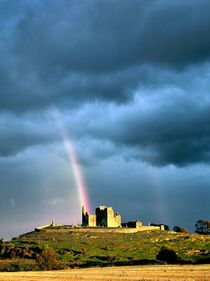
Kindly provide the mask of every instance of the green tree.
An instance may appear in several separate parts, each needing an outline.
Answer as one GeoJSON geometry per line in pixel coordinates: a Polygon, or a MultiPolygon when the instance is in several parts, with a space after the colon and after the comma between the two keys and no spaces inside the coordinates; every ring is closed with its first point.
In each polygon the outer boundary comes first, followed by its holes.
{"type": "Polygon", "coordinates": [[[201,234],[210,234],[210,221],[204,220],[198,220],[195,225],[195,230],[196,228],[195,232],[201,234]]]}
{"type": "Polygon", "coordinates": [[[185,228],[177,226],[174,226],[173,231],[183,233],[188,233],[188,230],[185,228]]]}

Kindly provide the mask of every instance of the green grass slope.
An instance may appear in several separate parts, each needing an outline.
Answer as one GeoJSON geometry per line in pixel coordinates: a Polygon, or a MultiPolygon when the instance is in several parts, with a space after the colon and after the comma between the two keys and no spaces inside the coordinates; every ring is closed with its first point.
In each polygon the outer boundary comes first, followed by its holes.
{"type": "Polygon", "coordinates": [[[33,232],[21,236],[9,242],[0,244],[0,270],[5,270],[5,263],[9,263],[12,271],[11,261],[16,264],[16,270],[46,269],[76,267],[119,265],[152,264],[155,263],[190,263],[194,264],[199,263],[210,263],[210,236],[206,235],[176,233],[164,231],[147,231],[130,234],[122,233],[113,233],[63,232],[46,233],[45,231],[33,232]],[[156,258],[161,249],[163,254],[158,256],[159,260],[156,258]],[[163,248],[167,248],[164,253],[163,248]],[[4,265],[3,269],[1,269],[2,264],[4,265]]]}

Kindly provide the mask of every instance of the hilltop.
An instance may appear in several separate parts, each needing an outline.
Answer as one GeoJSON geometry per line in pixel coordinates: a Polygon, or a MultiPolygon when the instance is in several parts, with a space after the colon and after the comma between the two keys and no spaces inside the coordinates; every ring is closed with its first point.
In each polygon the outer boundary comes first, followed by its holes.
{"type": "Polygon", "coordinates": [[[167,231],[146,231],[134,233],[127,233],[85,232],[48,232],[44,231],[35,231],[21,235],[9,242],[2,242],[0,245],[0,270],[11,270],[9,271],[22,270],[51,269],[59,269],[73,267],[81,267],[100,266],[121,265],[156,264],[174,263],[183,264],[195,264],[210,263],[210,236],[206,235],[182,233],[178,233],[167,231]]]}

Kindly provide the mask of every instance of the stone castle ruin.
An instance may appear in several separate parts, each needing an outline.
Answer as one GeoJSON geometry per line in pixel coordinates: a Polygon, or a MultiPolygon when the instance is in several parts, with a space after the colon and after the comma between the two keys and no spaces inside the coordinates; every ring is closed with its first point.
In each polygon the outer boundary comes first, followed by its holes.
{"type": "Polygon", "coordinates": [[[114,213],[112,207],[102,206],[97,207],[95,211],[95,214],[88,214],[88,213],[83,205],[82,210],[82,226],[85,227],[120,227],[121,225],[121,217],[119,213],[114,213]]]}
{"type": "Polygon", "coordinates": [[[87,231],[90,232],[102,232],[107,231],[105,232],[128,233],[133,233],[141,231],[156,230],[166,230],[165,225],[163,224],[151,224],[147,226],[143,226],[141,221],[137,220],[124,223],[121,223],[121,215],[117,212],[116,214],[112,207],[100,206],[95,209],[95,214],[88,214],[87,210],[86,210],[85,206],[82,206],[82,224],[74,225],[67,225],[57,224],[54,219],[53,219],[51,224],[36,227],[34,231],[58,232],[83,232],[87,231]]]}

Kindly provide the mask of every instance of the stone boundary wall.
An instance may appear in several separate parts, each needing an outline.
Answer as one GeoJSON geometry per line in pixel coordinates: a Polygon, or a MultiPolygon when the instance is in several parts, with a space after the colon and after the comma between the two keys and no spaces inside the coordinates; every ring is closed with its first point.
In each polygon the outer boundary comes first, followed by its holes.
{"type": "Polygon", "coordinates": [[[35,227],[35,230],[39,230],[37,231],[42,230],[46,228],[52,226],[49,224],[41,226],[39,226],[35,227]]]}
{"type": "Polygon", "coordinates": [[[143,227],[135,228],[121,228],[123,227],[115,228],[99,228],[95,227],[91,228],[86,227],[82,228],[75,228],[57,229],[36,229],[39,231],[44,231],[48,233],[57,232],[77,232],[82,233],[80,232],[86,233],[84,232],[95,233],[105,233],[103,232],[110,233],[134,233],[143,231],[156,230],[160,230],[160,227],[156,226],[141,226],[143,227]]]}

